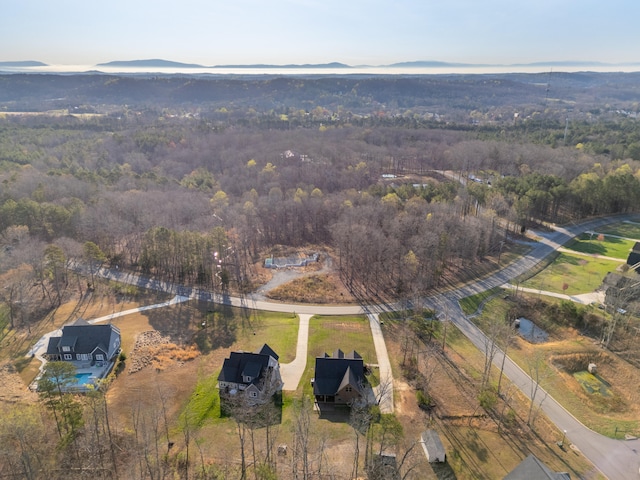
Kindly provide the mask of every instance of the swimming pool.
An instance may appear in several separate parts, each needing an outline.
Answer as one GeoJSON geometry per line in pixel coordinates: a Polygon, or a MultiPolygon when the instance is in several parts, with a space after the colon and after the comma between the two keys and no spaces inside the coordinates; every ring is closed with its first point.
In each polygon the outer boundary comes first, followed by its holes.
{"type": "Polygon", "coordinates": [[[95,384],[94,383],[95,377],[90,373],[79,373],[75,375],[76,380],[76,384],[81,385],[95,384]]]}

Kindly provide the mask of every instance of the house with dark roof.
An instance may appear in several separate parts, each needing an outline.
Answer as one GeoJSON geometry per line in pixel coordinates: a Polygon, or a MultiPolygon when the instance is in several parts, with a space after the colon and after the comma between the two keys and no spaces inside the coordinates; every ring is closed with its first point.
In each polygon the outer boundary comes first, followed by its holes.
{"type": "Polygon", "coordinates": [[[535,455],[531,454],[510,472],[505,476],[503,480],[570,480],[570,474],[566,472],[554,472],[550,469],[540,460],[535,455]]]}
{"type": "Polygon", "coordinates": [[[632,248],[632,249],[629,254],[626,263],[631,267],[635,266],[639,264],[640,264],[640,242],[636,242],[632,248]]]}
{"type": "Polygon", "coordinates": [[[88,367],[93,366],[100,366],[114,361],[120,351],[121,343],[121,337],[120,330],[113,324],[99,325],[92,325],[79,318],[74,324],[64,326],[61,331],[61,336],[50,336],[46,352],[43,356],[50,361],[67,361],[74,362],[78,366],[88,367]]]}
{"type": "Polygon", "coordinates": [[[315,372],[312,382],[315,400],[317,404],[336,404],[351,405],[355,403],[365,401],[367,381],[364,374],[364,363],[362,358],[355,350],[345,355],[339,348],[331,356],[326,354],[322,357],[316,357],[315,372]]]}
{"type": "Polygon", "coordinates": [[[225,359],[220,373],[218,377],[218,386],[222,397],[243,395],[249,404],[256,404],[265,402],[283,387],[279,366],[279,356],[265,343],[257,352],[231,352],[230,357],[225,359]]]}

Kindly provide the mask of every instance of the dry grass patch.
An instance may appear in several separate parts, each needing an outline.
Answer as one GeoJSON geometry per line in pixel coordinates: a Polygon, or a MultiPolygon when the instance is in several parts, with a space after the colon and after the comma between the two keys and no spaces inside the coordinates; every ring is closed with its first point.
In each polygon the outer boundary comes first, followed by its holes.
{"type": "Polygon", "coordinates": [[[275,300],[287,302],[320,304],[333,303],[343,303],[352,297],[345,290],[336,275],[332,274],[315,275],[315,274],[296,279],[273,289],[266,294],[267,297],[275,300]]]}
{"type": "Polygon", "coordinates": [[[136,342],[128,362],[128,373],[131,374],[135,373],[150,365],[157,371],[166,369],[174,363],[183,363],[195,359],[201,354],[194,345],[190,345],[182,347],[171,342],[169,337],[164,336],[158,331],[152,330],[140,333],[136,338],[136,342]]]}

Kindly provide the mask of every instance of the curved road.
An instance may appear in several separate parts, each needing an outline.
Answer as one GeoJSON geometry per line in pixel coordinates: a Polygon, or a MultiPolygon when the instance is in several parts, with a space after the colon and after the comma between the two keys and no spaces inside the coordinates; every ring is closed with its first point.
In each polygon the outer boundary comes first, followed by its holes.
{"type": "MultiPolygon", "coordinates": [[[[550,234],[541,234],[538,242],[527,255],[512,263],[494,274],[461,287],[448,290],[425,299],[426,305],[437,311],[444,312],[448,320],[455,324],[478,348],[484,351],[486,336],[463,314],[458,300],[508,283],[512,279],[530,270],[545,258],[577,235],[587,231],[597,231],[600,227],[614,222],[639,218],[625,215],[596,219],[563,228],[557,228],[550,234]]],[[[611,439],[596,433],[584,426],[569,412],[543,390],[539,388],[535,396],[536,403],[559,429],[566,430],[566,437],[608,478],[618,480],[638,480],[640,464],[640,439],[624,441],[611,439]]],[[[385,309],[378,306],[330,306],[282,304],[269,302],[251,296],[238,298],[175,285],[145,277],[101,268],[99,274],[110,279],[150,289],[163,291],[204,301],[208,301],[242,307],[273,311],[311,315],[318,314],[368,314],[373,332],[378,331],[379,335],[374,334],[374,343],[376,337],[382,338],[377,314],[385,309]]],[[[531,398],[533,380],[506,355],[503,372],[527,397],[531,398]]],[[[498,351],[493,363],[500,367],[504,354],[498,351]]],[[[379,364],[381,354],[376,343],[379,364]]],[[[386,348],[382,339],[382,347],[386,355],[386,348]]],[[[402,308],[398,305],[389,308],[402,308]]]]}

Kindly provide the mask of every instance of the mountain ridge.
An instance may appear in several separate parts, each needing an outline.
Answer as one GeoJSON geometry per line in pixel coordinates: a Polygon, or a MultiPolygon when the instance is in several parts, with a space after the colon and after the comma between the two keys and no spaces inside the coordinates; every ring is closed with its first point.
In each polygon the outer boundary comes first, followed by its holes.
{"type": "MultiPolygon", "coordinates": [[[[187,63],[155,58],[157,59],[119,60],[95,64],[95,67],[150,68],[173,68],[196,69],[266,69],[341,69],[370,68],[417,68],[467,68],[490,67],[602,67],[629,66],[640,66],[640,62],[613,63],[594,61],[577,61],[573,60],[559,61],[540,61],[536,62],[504,64],[496,63],[470,63],[429,60],[406,61],[380,65],[351,65],[340,62],[293,64],[269,64],[265,63],[253,64],[233,64],[205,65],[194,63],[187,63]]],[[[52,65],[39,61],[27,60],[29,61],[0,61],[0,67],[28,68],[33,67],[46,67],[52,65]]]]}

